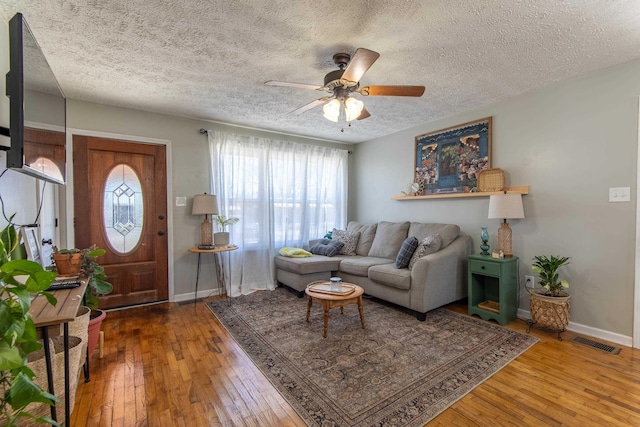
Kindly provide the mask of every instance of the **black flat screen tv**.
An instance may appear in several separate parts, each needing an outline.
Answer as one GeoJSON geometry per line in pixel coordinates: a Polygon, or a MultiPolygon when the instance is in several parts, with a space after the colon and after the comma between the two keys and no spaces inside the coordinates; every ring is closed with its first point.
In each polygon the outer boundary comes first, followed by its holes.
{"type": "Polygon", "coordinates": [[[45,57],[22,14],[18,13],[9,22],[10,69],[6,77],[6,92],[10,100],[10,126],[9,133],[11,144],[7,154],[7,168],[19,171],[43,180],[64,185],[66,178],[66,99],[45,57]]]}

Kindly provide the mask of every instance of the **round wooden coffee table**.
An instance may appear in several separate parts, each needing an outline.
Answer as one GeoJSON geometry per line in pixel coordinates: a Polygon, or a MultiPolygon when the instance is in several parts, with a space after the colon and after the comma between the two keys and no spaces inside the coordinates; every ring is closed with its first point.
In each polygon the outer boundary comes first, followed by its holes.
{"type": "Polygon", "coordinates": [[[317,281],[309,284],[305,291],[308,297],[307,312],[306,321],[309,322],[310,313],[313,301],[316,300],[322,305],[324,313],[324,328],[323,337],[327,338],[329,311],[333,308],[340,307],[342,313],[345,306],[357,303],[362,327],[365,328],[362,298],[364,291],[360,286],[354,284],[343,282],[343,290],[348,287],[353,288],[353,292],[343,294],[317,291],[313,290],[314,285],[326,284],[329,288],[329,282],[317,281]]]}

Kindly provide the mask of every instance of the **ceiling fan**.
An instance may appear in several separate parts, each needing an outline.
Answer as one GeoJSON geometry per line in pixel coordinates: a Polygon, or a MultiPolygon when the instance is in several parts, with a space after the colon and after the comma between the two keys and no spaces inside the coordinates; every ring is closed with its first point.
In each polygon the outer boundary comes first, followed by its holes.
{"type": "Polygon", "coordinates": [[[373,86],[360,87],[360,79],[379,57],[379,53],[363,48],[358,48],[353,56],[347,53],[336,53],[333,57],[334,63],[338,66],[338,70],[332,71],[325,75],[323,86],[277,81],[271,80],[264,83],[269,86],[291,87],[329,92],[331,95],[317,99],[290,112],[297,115],[324,104],[324,117],[334,122],[343,121],[349,122],[355,119],[360,120],[367,118],[370,114],[364,106],[363,102],[351,95],[356,93],[365,96],[403,96],[418,97],[422,96],[425,90],[425,86],[405,86],[401,85],[373,86]]]}

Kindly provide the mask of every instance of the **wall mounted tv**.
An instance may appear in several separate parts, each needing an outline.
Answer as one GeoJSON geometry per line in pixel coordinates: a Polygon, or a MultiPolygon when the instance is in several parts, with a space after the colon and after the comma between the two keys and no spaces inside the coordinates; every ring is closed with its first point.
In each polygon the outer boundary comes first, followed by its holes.
{"type": "Polygon", "coordinates": [[[17,170],[40,179],[59,184],[64,184],[66,177],[66,99],[46,59],[22,14],[18,13],[9,22],[10,69],[6,77],[6,92],[10,100],[10,129],[3,128],[2,133],[10,137],[11,145],[1,149],[8,150],[6,168],[17,170]]]}

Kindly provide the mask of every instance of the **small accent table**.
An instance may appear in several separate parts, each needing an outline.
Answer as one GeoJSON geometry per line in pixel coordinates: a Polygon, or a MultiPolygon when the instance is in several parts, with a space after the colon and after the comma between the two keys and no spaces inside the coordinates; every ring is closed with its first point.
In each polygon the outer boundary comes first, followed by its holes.
{"type": "Polygon", "coordinates": [[[317,300],[322,305],[324,313],[324,324],[323,337],[326,338],[328,329],[329,310],[336,307],[340,307],[342,312],[344,306],[352,304],[357,304],[359,311],[362,329],[365,328],[362,298],[364,291],[360,286],[345,282],[343,283],[354,287],[354,291],[350,294],[344,295],[333,294],[321,292],[315,292],[309,288],[309,286],[319,282],[313,282],[308,285],[305,291],[308,297],[307,312],[306,320],[308,323],[313,300],[317,300]]]}
{"type": "Polygon", "coordinates": [[[228,297],[227,287],[224,272],[224,266],[222,257],[220,257],[221,253],[230,252],[238,249],[238,246],[234,245],[228,245],[226,246],[216,247],[212,249],[201,249],[197,247],[188,248],[188,252],[198,254],[197,269],[195,288],[194,304],[196,303],[200,270],[201,255],[204,253],[214,253],[214,262],[216,271],[217,281],[220,288],[220,293],[221,295],[223,290],[225,294],[228,297]]]}
{"type": "Polygon", "coordinates": [[[516,318],[516,312],[518,305],[517,297],[518,283],[518,257],[504,258],[500,259],[487,255],[469,255],[468,260],[468,314],[476,314],[484,320],[495,319],[499,324],[504,325],[516,318]]]}
{"type": "MultiPolygon", "coordinates": [[[[84,295],[87,284],[87,280],[81,280],[81,286],[74,288],[49,291],[57,298],[56,306],[51,305],[43,295],[39,295],[33,300],[29,311],[35,326],[42,334],[49,393],[55,395],[50,343],[49,345],[49,332],[59,336],[61,325],[63,334],[64,352],[64,389],[65,411],[64,418],[66,427],[70,425],[70,393],[69,386],[71,373],[69,363],[69,334],[68,323],[74,320],[84,295]]],[[[56,405],[51,407],[51,418],[57,421],[56,405]]]]}

